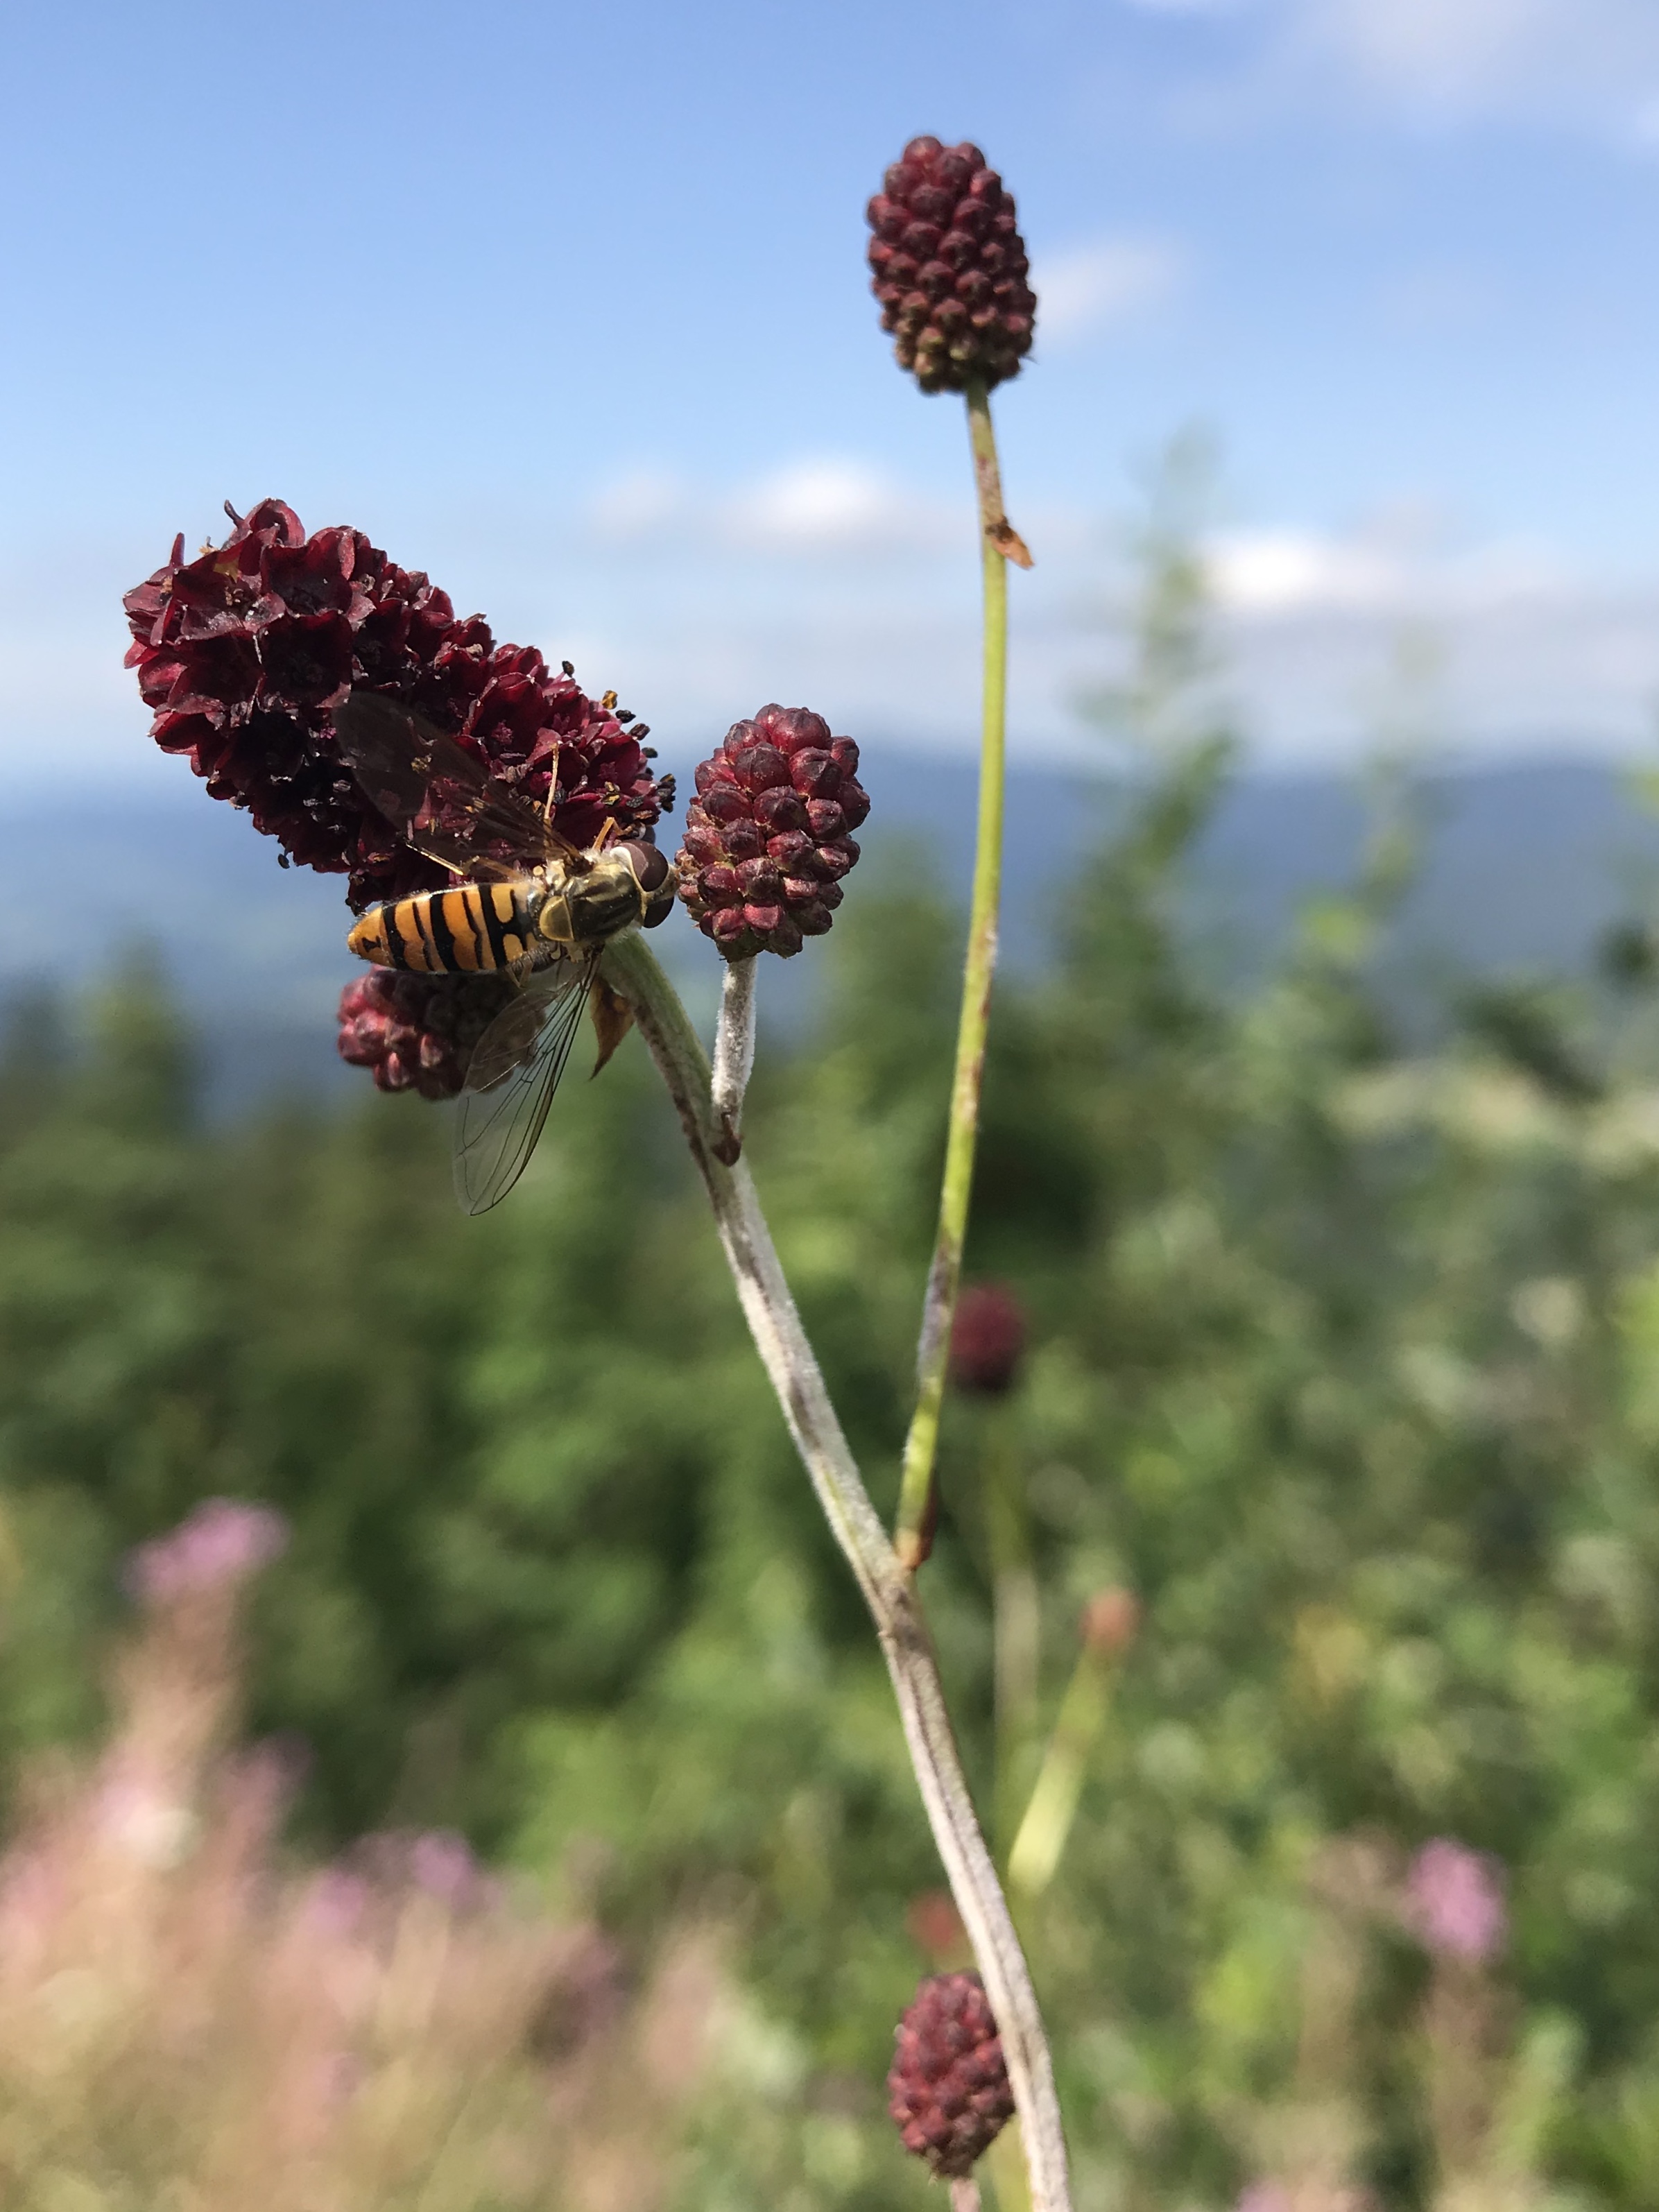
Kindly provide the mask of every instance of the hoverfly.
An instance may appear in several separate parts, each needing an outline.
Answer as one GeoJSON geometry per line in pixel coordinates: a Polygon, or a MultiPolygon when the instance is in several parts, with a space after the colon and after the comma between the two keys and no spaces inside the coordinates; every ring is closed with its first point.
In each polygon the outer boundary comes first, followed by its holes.
{"type": "Polygon", "coordinates": [[[532,1155],[568,1060],[606,942],[629,926],[655,927],[672,908],[676,887],[668,859],[653,845],[633,838],[603,843],[585,853],[558,835],[539,807],[415,710],[377,694],[351,693],[333,713],[337,748],[368,798],[411,848],[460,878],[451,888],[419,893],[368,908],[349,932],[349,949],[376,965],[426,973],[508,972],[523,988],[489,1025],[472,1053],[458,1109],[453,1162],[457,1197],[470,1215],[490,1209],[509,1192],[532,1155]]]}

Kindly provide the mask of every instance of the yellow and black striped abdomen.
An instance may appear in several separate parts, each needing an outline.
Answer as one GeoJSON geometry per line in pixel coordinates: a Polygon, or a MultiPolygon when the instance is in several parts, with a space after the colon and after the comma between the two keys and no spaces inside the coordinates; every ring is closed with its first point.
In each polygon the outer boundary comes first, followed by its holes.
{"type": "Polygon", "coordinates": [[[546,948],[535,927],[535,915],[545,894],[533,878],[498,884],[465,884],[448,890],[424,893],[373,908],[353,927],[347,942],[351,951],[377,965],[427,973],[493,971],[511,966],[546,948]]]}

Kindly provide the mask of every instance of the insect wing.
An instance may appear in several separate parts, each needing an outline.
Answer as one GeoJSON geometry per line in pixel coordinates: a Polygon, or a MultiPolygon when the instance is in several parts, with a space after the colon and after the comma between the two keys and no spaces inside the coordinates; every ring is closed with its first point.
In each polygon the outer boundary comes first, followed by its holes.
{"type": "Polygon", "coordinates": [[[397,827],[405,843],[445,866],[477,880],[504,879],[523,873],[526,865],[549,859],[568,860],[575,849],[546,823],[541,810],[513,787],[489,775],[482,763],[416,709],[377,694],[353,692],[335,708],[332,719],[337,748],[374,806],[397,827]]]}
{"type": "Polygon", "coordinates": [[[516,1183],[534,1149],[570,1054],[598,965],[597,953],[578,961],[565,961],[534,977],[484,1032],[472,1055],[458,1109],[453,1153],[454,1186],[462,1210],[474,1216],[495,1206],[516,1183]]]}

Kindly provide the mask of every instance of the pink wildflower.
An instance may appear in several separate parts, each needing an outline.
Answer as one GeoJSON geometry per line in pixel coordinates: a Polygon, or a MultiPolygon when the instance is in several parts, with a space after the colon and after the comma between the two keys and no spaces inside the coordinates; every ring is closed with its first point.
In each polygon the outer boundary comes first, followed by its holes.
{"type": "Polygon", "coordinates": [[[1425,1947],[1435,1955],[1480,1961],[1491,1957],[1504,1943],[1508,1922],[1499,1869],[1494,1860],[1443,1837],[1426,1843],[1413,1862],[1407,1884],[1412,1922],[1425,1947]]]}
{"type": "Polygon", "coordinates": [[[1277,2181],[1259,2179],[1246,2185],[1237,2200],[1235,2212],[1292,2212],[1290,2195],[1283,2185],[1277,2181]]]}
{"type": "Polygon", "coordinates": [[[288,1545],[289,1531],[284,1518],[272,1508],[214,1498],[198,1504],[174,1530],[136,1547],[127,1562],[126,1580],[130,1590],[147,1605],[166,1604],[185,1595],[241,1583],[280,1555],[288,1545]]]}
{"type": "Polygon", "coordinates": [[[467,1842],[453,1831],[430,1831],[415,1835],[409,1847],[409,1873],[416,1887],[457,1908],[475,1901],[482,1881],[477,1863],[467,1842]]]}

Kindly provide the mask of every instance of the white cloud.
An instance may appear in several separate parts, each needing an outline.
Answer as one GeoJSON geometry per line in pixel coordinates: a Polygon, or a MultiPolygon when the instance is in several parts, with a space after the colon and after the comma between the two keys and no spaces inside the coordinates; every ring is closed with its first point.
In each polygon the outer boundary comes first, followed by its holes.
{"type": "MultiPolygon", "coordinates": [[[[483,544],[428,538],[433,572],[465,580],[465,603],[489,608],[498,632],[571,658],[592,685],[614,684],[653,726],[667,760],[683,761],[763,698],[810,702],[857,736],[963,746],[976,726],[979,658],[970,501],[939,500],[857,459],[805,456],[738,487],[708,487],[662,471],[634,470],[595,504],[589,528],[550,544],[539,514],[493,519],[483,544]]],[[[1254,749],[1278,760],[1352,757],[1375,738],[1403,640],[1437,641],[1436,724],[1450,744],[1495,756],[1531,747],[1627,750],[1649,741],[1659,687],[1659,574],[1622,581],[1581,574],[1535,542],[1467,534],[1430,503],[1403,501],[1350,529],[1315,527],[1289,517],[1217,534],[1207,549],[1228,690],[1254,749]]],[[[122,672],[118,588],[143,567],[143,554],[121,544],[65,546],[1,580],[0,745],[9,789],[88,774],[176,789],[180,771],[149,746],[131,677],[122,672]]],[[[1121,671],[1131,578],[1103,573],[1100,522],[1082,508],[1022,509],[1015,517],[1038,553],[1036,569],[1014,580],[1010,732],[1027,751],[1073,756],[1097,745],[1073,710],[1078,694],[1121,671]]]]}
{"type": "Polygon", "coordinates": [[[1415,715],[1450,746],[1494,755],[1533,750],[1624,750],[1648,739],[1659,679],[1659,589],[1650,581],[1620,584],[1579,575],[1539,542],[1515,538],[1460,543],[1431,507],[1406,502],[1365,527],[1343,534],[1285,525],[1218,535],[1208,548],[1209,571],[1243,720],[1267,752],[1285,757],[1350,754],[1376,737],[1402,660],[1435,672],[1415,715]]]}
{"type": "Polygon", "coordinates": [[[1652,586],[1625,590],[1581,586],[1547,596],[1495,595],[1464,605],[1367,607],[1304,605],[1257,619],[1237,611],[1224,627],[1233,691],[1242,702],[1243,724],[1264,754],[1282,758],[1350,757],[1376,740],[1404,657],[1433,672],[1412,719],[1445,746],[1491,757],[1538,752],[1620,753],[1650,744],[1653,701],[1659,693],[1659,592],[1652,586]]]}
{"type": "Polygon", "coordinates": [[[781,468],[726,502],[724,527],[736,544],[768,550],[872,550],[935,545],[956,522],[955,514],[898,485],[869,465],[848,459],[804,459],[781,468]]]}
{"type": "MultiPolygon", "coordinates": [[[[1394,702],[1403,665],[1435,670],[1417,721],[1451,746],[1495,757],[1529,750],[1626,750],[1648,741],[1659,683],[1659,575],[1621,581],[1580,574],[1547,546],[1519,537],[1474,537],[1429,501],[1402,500],[1350,529],[1310,526],[1290,518],[1217,534],[1207,549],[1226,690],[1253,750],[1277,761],[1353,758],[1399,720],[1394,702]]],[[[684,540],[662,542],[672,558],[650,562],[637,544],[590,569],[580,592],[549,576],[544,597],[563,626],[594,637],[578,661],[621,686],[671,753],[766,697],[809,701],[857,736],[965,746],[975,723],[978,665],[974,586],[961,550],[970,516],[939,512],[870,469],[801,461],[736,491],[686,501],[704,520],[690,563],[684,540]],[[884,556],[896,536],[910,550],[901,564],[884,556]],[[938,524],[941,551],[926,550],[924,529],[938,524]]],[[[1073,757],[1098,745],[1074,713],[1077,696],[1122,672],[1133,578],[1103,572],[1100,526],[1078,510],[1019,514],[1039,565],[1015,583],[1010,730],[1026,750],[1073,757]]]]}
{"type": "Polygon", "coordinates": [[[690,489],[683,478],[671,471],[643,466],[630,470],[607,486],[591,505],[591,520],[604,537],[626,541],[648,537],[673,525],[689,501],[690,489]]]}
{"type": "Polygon", "coordinates": [[[1102,238],[1039,257],[1031,279],[1038,298],[1038,341],[1064,344],[1090,331],[1133,320],[1165,303],[1177,289],[1184,273],[1183,257],[1176,247],[1164,240],[1121,236],[1102,238]]]}
{"type": "Polygon", "coordinates": [[[1261,34],[1231,88],[1252,108],[1284,99],[1328,98],[1334,84],[1418,117],[1455,120],[1485,113],[1525,115],[1586,123],[1640,146],[1659,137],[1659,6],[1652,0],[1124,0],[1127,6],[1153,15],[1254,19],[1261,34]]]}
{"type": "Polygon", "coordinates": [[[1279,0],[1291,53],[1333,61],[1370,90],[1410,108],[1455,114],[1494,108],[1571,112],[1619,121],[1632,133],[1659,78],[1659,12],[1650,0],[1279,0]]]}
{"type": "Polygon", "coordinates": [[[1375,549],[1343,544],[1310,532],[1283,528],[1235,533],[1217,541],[1211,550],[1208,564],[1211,586],[1222,606],[1244,616],[1265,616],[1332,608],[1374,608],[1391,597],[1395,582],[1394,564],[1375,549]]]}
{"type": "MultiPolygon", "coordinates": [[[[1311,0],[1301,9],[1304,32],[1328,45],[1382,89],[1436,101],[1459,100],[1486,91],[1534,56],[1550,36],[1560,10],[1557,0],[1311,0]]],[[[1596,0],[1574,0],[1577,7],[1595,9],[1596,0]]]]}
{"type": "Polygon", "coordinates": [[[591,502],[590,522],[601,540],[621,546],[697,542],[727,552],[805,556],[931,550],[963,528],[963,512],[902,484],[864,461],[845,456],[808,456],[792,461],[746,484],[721,493],[701,489],[684,479],[650,470],[630,471],[591,502]]]}
{"type": "Polygon", "coordinates": [[[1397,618],[1467,615],[1559,597],[1573,588],[1560,564],[1534,541],[1505,538],[1466,547],[1449,544],[1434,509],[1404,501],[1367,527],[1345,535],[1285,526],[1218,534],[1208,549],[1208,575],[1219,607],[1248,622],[1334,613],[1397,618]]]}

